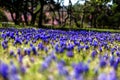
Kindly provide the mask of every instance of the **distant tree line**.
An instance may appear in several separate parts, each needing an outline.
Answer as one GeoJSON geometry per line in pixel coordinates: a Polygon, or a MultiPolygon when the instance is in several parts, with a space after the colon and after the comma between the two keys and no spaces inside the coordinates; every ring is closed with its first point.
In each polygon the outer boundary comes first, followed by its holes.
{"type": "Polygon", "coordinates": [[[58,21],[59,25],[63,27],[69,23],[70,26],[76,25],[76,26],[81,28],[84,27],[84,24],[88,24],[92,27],[97,28],[106,28],[104,27],[111,28],[119,28],[120,24],[120,0],[84,0],[85,2],[84,4],[80,4],[80,1],[84,1],[83,0],[79,0],[74,4],[73,5],[71,0],[69,0],[69,5],[67,6],[64,5],[64,0],[29,0],[0,0],[0,7],[5,10],[10,12],[12,18],[15,24],[20,25],[20,24],[22,20],[21,16],[23,15],[25,24],[28,25],[35,25],[37,23],[38,26],[41,27],[43,26],[43,20],[45,19],[44,12],[46,4],[48,7],[49,5],[49,11],[50,11],[54,14],[50,16],[54,16],[53,19],[57,16],[56,20],[58,21]],[[31,21],[28,20],[28,13],[31,17],[31,21]],[[67,16],[64,16],[64,12],[66,9],[66,12],[67,16]],[[60,19],[64,17],[65,17],[64,21],[60,19]],[[112,1],[112,4],[108,4],[108,3],[112,1]]]}

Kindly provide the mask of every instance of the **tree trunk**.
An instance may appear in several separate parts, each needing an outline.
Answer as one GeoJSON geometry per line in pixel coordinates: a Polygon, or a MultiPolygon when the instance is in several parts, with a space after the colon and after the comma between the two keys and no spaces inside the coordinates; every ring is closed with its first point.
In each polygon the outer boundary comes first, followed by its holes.
{"type": "Polygon", "coordinates": [[[81,27],[83,28],[84,22],[85,14],[84,12],[81,23],[81,27]]]}
{"type": "Polygon", "coordinates": [[[28,26],[28,20],[27,13],[25,11],[23,15],[24,15],[25,24],[28,26]]]}
{"type": "Polygon", "coordinates": [[[94,28],[96,28],[96,14],[94,14],[93,23],[94,28]]]}
{"type": "Polygon", "coordinates": [[[36,20],[36,14],[32,14],[31,25],[34,25],[36,20]]]}
{"type": "Polygon", "coordinates": [[[15,15],[15,23],[16,25],[20,25],[21,17],[20,13],[17,11],[15,13],[16,17],[15,15]]]}
{"type": "Polygon", "coordinates": [[[42,27],[43,26],[42,23],[43,18],[42,20],[43,16],[44,5],[44,1],[42,0],[40,0],[41,7],[40,12],[39,18],[38,27],[42,27]]]}

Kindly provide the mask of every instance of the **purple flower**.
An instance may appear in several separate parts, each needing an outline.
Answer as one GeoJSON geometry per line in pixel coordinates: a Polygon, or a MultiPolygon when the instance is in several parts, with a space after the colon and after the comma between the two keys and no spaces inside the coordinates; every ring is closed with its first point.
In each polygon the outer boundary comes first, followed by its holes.
{"type": "Polygon", "coordinates": [[[17,74],[10,74],[8,77],[9,80],[20,80],[20,76],[17,74]]]}
{"type": "Polygon", "coordinates": [[[18,44],[16,43],[21,44],[22,44],[22,42],[20,38],[18,37],[16,37],[15,40],[14,44],[18,44]]]}
{"type": "Polygon", "coordinates": [[[72,51],[67,51],[67,56],[69,57],[73,57],[74,55],[72,51]]]}
{"type": "Polygon", "coordinates": [[[53,58],[52,59],[51,55],[50,55],[46,57],[41,66],[40,71],[44,71],[45,70],[49,67],[51,63],[53,58]]]}
{"type": "Polygon", "coordinates": [[[22,63],[23,57],[22,55],[19,55],[19,62],[22,63]]]}
{"type": "Polygon", "coordinates": [[[101,73],[98,77],[98,80],[107,80],[107,75],[105,73],[101,73]]]}
{"type": "Polygon", "coordinates": [[[20,47],[17,51],[17,54],[20,55],[21,54],[21,50],[20,47]]]}
{"type": "Polygon", "coordinates": [[[114,54],[115,50],[115,48],[112,48],[111,51],[112,54],[114,54]]]}
{"type": "Polygon", "coordinates": [[[26,55],[28,55],[29,56],[31,52],[31,49],[24,49],[25,56],[26,55]]]}
{"type": "Polygon", "coordinates": [[[38,49],[41,50],[45,49],[44,48],[44,45],[41,43],[38,44],[38,49]]]}
{"type": "Polygon", "coordinates": [[[3,48],[4,49],[8,48],[8,45],[3,41],[1,44],[3,48]]]}
{"type": "Polygon", "coordinates": [[[89,66],[86,64],[84,64],[84,72],[88,72],[89,70],[89,66]]]}
{"type": "Polygon", "coordinates": [[[109,74],[108,75],[108,79],[106,80],[118,80],[116,74],[115,70],[111,70],[109,74]]]}
{"type": "Polygon", "coordinates": [[[95,50],[93,50],[91,54],[92,58],[93,58],[97,55],[97,51],[95,50]]]}
{"type": "Polygon", "coordinates": [[[86,50],[90,48],[89,47],[87,44],[85,47],[86,50]]]}
{"type": "Polygon", "coordinates": [[[78,52],[80,52],[80,50],[81,50],[85,47],[80,45],[78,47],[78,52]]]}
{"type": "Polygon", "coordinates": [[[109,58],[107,53],[105,53],[103,57],[106,59],[108,59],[109,58]]]}
{"type": "Polygon", "coordinates": [[[32,45],[34,44],[30,43],[30,47],[34,46],[32,45]]]}
{"type": "Polygon", "coordinates": [[[81,62],[77,64],[74,68],[75,73],[78,74],[82,74],[84,70],[83,63],[81,62]]]}
{"type": "Polygon", "coordinates": [[[100,67],[105,67],[106,65],[106,63],[104,59],[102,57],[100,60],[100,67]]]}
{"type": "Polygon", "coordinates": [[[28,44],[28,40],[26,40],[24,44],[28,44]]]}
{"type": "Polygon", "coordinates": [[[92,45],[95,47],[99,46],[98,45],[98,41],[96,41],[94,40],[92,45]]]}
{"type": "Polygon", "coordinates": [[[88,72],[89,68],[88,65],[81,62],[77,64],[74,64],[73,66],[74,70],[75,78],[78,79],[82,76],[83,72],[88,72]]]}
{"type": "Polygon", "coordinates": [[[10,52],[10,56],[14,56],[14,51],[11,50],[10,52]]]}
{"type": "Polygon", "coordinates": [[[119,58],[120,56],[120,52],[117,51],[116,54],[119,58]]]}
{"type": "Polygon", "coordinates": [[[111,58],[110,56],[110,65],[113,66],[114,62],[115,62],[114,57],[113,55],[111,58]]]}
{"type": "Polygon", "coordinates": [[[74,46],[73,44],[68,44],[67,48],[66,46],[67,50],[71,51],[69,50],[73,50],[74,46]]]}
{"type": "Polygon", "coordinates": [[[118,67],[118,63],[115,61],[113,65],[113,67],[116,71],[118,67]]]}
{"type": "Polygon", "coordinates": [[[24,66],[20,66],[20,70],[22,74],[25,74],[26,72],[26,67],[24,66]]]}
{"type": "Polygon", "coordinates": [[[8,65],[2,62],[0,62],[0,75],[5,79],[7,79],[8,75],[9,67],[8,65]]]}
{"type": "Polygon", "coordinates": [[[60,75],[68,76],[69,74],[67,70],[66,70],[64,66],[65,62],[63,60],[57,63],[59,64],[57,65],[58,69],[60,75]]]}
{"type": "Polygon", "coordinates": [[[43,62],[41,66],[40,71],[42,71],[46,70],[49,66],[50,65],[46,62],[43,62]]]}
{"type": "Polygon", "coordinates": [[[18,71],[16,67],[12,61],[10,63],[10,73],[13,74],[13,75],[18,73],[18,71]]]}
{"type": "Polygon", "coordinates": [[[103,51],[101,46],[99,49],[100,53],[101,52],[103,51]]]}
{"type": "Polygon", "coordinates": [[[33,51],[33,55],[34,53],[36,56],[37,52],[36,47],[34,46],[32,46],[31,49],[33,51]]]}

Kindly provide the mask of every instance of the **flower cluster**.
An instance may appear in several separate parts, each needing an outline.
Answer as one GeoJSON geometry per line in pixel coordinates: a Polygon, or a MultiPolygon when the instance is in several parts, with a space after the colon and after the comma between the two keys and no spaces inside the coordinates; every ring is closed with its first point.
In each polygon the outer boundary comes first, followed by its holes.
{"type": "Polygon", "coordinates": [[[80,31],[65,31],[59,30],[45,29],[41,29],[27,28],[19,29],[11,28],[8,28],[0,30],[0,38],[1,44],[0,51],[0,79],[7,80],[56,80],[59,78],[62,80],[118,80],[120,79],[119,75],[120,65],[120,34],[118,33],[105,32],[87,31],[82,30],[80,31]]]}

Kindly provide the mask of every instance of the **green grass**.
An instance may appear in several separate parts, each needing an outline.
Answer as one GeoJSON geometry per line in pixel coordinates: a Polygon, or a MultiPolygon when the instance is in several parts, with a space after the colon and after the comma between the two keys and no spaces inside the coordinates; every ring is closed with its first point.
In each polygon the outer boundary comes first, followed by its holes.
{"type": "MultiPolygon", "coordinates": [[[[57,26],[52,26],[44,25],[44,26],[39,28],[42,28],[48,29],[61,30],[67,30],[65,31],[70,30],[83,30],[92,31],[105,32],[120,32],[120,29],[104,29],[96,28],[92,28],[84,27],[89,25],[86,24],[85,23],[83,28],[79,28],[74,25],[72,26],[66,25],[65,27],[57,26]]],[[[39,27],[35,26],[26,26],[18,25],[14,25],[14,23],[12,22],[8,22],[11,24],[6,24],[6,26],[2,26],[2,24],[0,21],[0,28],[18,28],[16,29],[25,28],[34,28],[38,29],[39,27]]]]}

